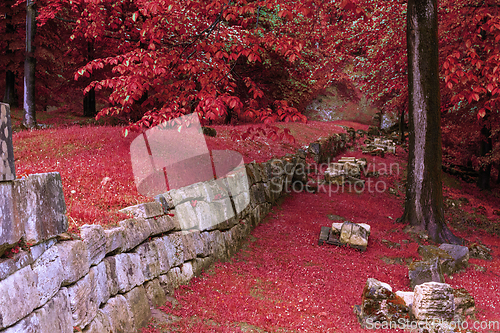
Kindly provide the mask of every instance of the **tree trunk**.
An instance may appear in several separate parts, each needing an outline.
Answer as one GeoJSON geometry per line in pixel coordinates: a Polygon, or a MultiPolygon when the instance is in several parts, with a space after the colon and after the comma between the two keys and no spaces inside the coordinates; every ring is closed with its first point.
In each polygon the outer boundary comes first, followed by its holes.
{"type": "Polygon", "coordinates": [[[96,115],[96,105],[95,94],[95,90],[92,88],[84,97],[83,103],[84,109],[83,116],[86,117],[95,117],[96,115]]]}
{"type": "MultiPolygon", "coordinates": [[[[477,183],[478,188],[482,190],[489,189],[490,187],[490,178],[492,166],[489,164],[480,167],[477,183]]],[[[491,131],[486,126],[482,126],[481,133],[482,139],[480,145],[480,156],[484,156],[492,150],[492,146],[491,131]]]]}
{"type": "Polygon", "coordinates": [[[35,75],[36,65],[34,41],[36,30],[36,12],[35,5],[33,0],[27,0],[26,33],[26,50],[24,72],[24,113],[23,126],[27,128],[32,128],[36,127],[35,98],[35,75]]]}
{"type": "Polygon", "coordinates": [[[6,74],[6,82],[5,91],[3,99],[3,102],[8,104],[12,106],[17,106],[17,97],[15,89],[15,83],[16,77],[15,73],[7,69],[6,74]]]}
{"type": "MultiPolygon", "coordinates": [[[[96,110],[96,106],[95,91],[93,88],[84,96],[83,107],[84,107],[83,114],[84,117],[95,117],[97,113],[96,110]]],[[[87,61],[89,62],[93,60],[94,60],[94,45],[92,41],[87,42],[87,61]]]]}
{"type": "Polygon", "coordinates": [[[461,243],[460,239],[453,235],[446,225],[444,218],[441,165],[442,161],[440,117],[440,101],[438,67],[438,47],[437,0],[408,0],[407,21],[408,76],[409,92],[409,150],[408,173],[406,189],[405,210],[399,222],[408,222],[414,231],[425,231],[431,240],[440,243],[461,243]]]}

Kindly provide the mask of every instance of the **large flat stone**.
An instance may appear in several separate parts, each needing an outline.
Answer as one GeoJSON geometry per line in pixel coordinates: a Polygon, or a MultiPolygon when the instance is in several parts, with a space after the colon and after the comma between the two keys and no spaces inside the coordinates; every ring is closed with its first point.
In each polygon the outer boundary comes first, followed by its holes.
{"type": "Polygon", "coordinates": [[[36,244],[42,242],[68,230],[68,223],[66,215],[66,204],[65,204],[60,174],[56,172],[51,173],[33,174],[21,179],[14,180],[13,192],[14,202],[14,215],[24,226],[24,234],[26,242],[32,244],[36,244]]]}
{"type": "Polygon", "coordinates": [[[119,211],[126,214],[132,214],[134,218],[140,218],[145,219],[159,216],[164,214],[164,212],[161,204],[157,202],[149,202],[143,203],[137,205],[124,208],[119,211]]]}
{"type": "Polygon", "coordinates": [[[123,246],[125,241],[124,234],[125,227],[115,227],[115,228],[104,230],[106,238],[106,251],[107,255],[108,253],[117,252],[121,250],[123,246]]]}
{"type": "Polygon", "coordinates": [[[79,240],[72,241],[65,241],[53,246],[56,247],[64,270],[63,273],[63,278],[62,285],[65,286],[75,282],[85,275],[89,271],[90,265],[86,246],[84,242],[79,240]]]}
{"type": "Polygon", "coordinates": [[[453,290],[448,284],[436,282],[428,282],[416,286],[414,290],[414,298],[412,306],[412,312],[416,320],[421,321],[426,321],[439,320],[450,321],[454,318],[455,308],[453,290]]]}
{"type": "Polygon", "coordinates": [[[36,308],[39,302],[38,292],[36,288],[37,278],[36,273],[32,270],[31,266],[27,266],[11,275],[0,283],[0,329],[10,326],[29,314],[36,308]]]}

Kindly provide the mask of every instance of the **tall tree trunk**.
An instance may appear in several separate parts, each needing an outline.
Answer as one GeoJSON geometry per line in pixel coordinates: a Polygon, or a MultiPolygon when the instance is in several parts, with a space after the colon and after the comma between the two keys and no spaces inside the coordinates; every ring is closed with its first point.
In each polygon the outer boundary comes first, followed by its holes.
{"type": "MultiPolygon", "coordinates": [[[[491,136],[491,132],[489,128],[484,125],[481,130],[481,134],[482,138],[480,145],[480,156],[484,156],[491,151],[493,147],[492,142],[491,136]]],[[[492,166],[493,165],[489,164],[480,167],[477,183],[478,188],[482,190],[490,188],[490,178],[492,166]]]]}
{"type": "Polygon", "coordinates": [[[11,107],[13,106],[17,106],[17,97],[15,89],[15,83],[16,77],[15,73],[7,69],[6,74],[6,82],[5,91],[3,99],[3,102],[11,105],[11,107]]]}
{"type": "Polygon", "coordinates": [[[95,91],[93,87],[84,97],[83,104],[84,109],[83,114],[84,117],[94,117],[96,114],[96,108],[95,91]]]}
{"type": "Polygon", "coordinates": [[[36,65],[34,41],[36,30],[36,12],[35,5],[33,0],[27,0],[26,33],[26,50],[24,72],[24,113],[23,126],[27,128],[32,128],[36,127],[35,98],[35,75],[36,65]]]}
{"type": "MultiPolygon", "coordinates": [[[[97,113],[96,110],[95,89],[94,91],[93,87],[84,97],[83,106],[84,107],[83,114],[84,117],[95,117],[97,113]]],[[[87,58],[88,62],[94,60],[94,46],[93,42],[89,41],[87,44],[87,58]]]]}
{"type": "Polygon", "coordinates": [[[440,117],[440,101],[438,67],[438,47],[437,0],[408,0],[407,19],[408,80],[409,88],[409,150],[408,173],[406,189],[405,210],[399,222],[408,222],[414,231],[425,231],[431,240],[436,242],[461,243],[460,239],[453,235],[445,224],[444,215],[441,166],[442,161],[440,117]]]}

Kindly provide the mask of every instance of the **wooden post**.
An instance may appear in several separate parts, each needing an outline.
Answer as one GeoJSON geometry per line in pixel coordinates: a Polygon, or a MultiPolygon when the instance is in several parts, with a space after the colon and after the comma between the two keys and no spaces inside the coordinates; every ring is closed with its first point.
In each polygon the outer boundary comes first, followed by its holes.
{"type": "Polygon", "coordinates": [[[9,104],[0,103],[0,181],[10,181],[15,179],[15,170],[13,149],[12,138],[12,130],[10,114],[10,108],[9,104]]]}

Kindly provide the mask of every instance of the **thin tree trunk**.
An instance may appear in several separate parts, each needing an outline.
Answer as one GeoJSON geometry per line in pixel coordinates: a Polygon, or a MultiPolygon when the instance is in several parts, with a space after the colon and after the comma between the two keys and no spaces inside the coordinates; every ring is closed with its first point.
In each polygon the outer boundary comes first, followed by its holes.
{"type": "Polygon", "coordinates": [[[26,50],[24,72],[24,113],[23,126],[27,128],[32,128],[36,127],[35,98],[35,77],[36,65],[34,41],[36,30],[36,10],[33,0],[27,0],[26,33],[26,50]]]}
{"type": "Polygon", "coordinates": [[[3,99],[3,102],[8,104],[12,106],[17,106],[17,101],[15,89],[15,83],[16,77],[15,73],[7,69],[6,74],[6,82],[5,91],[3,99]]]}
{"type": "Polygon", "coordinates": [[[408,0],[407,23],[408,71],[409,97],[409,151],[408,174],[406,190],[405,211],[399,222],[408,222],[414,231],[425,231],[431,240],[436,242],[461,243],[461,240],[454,236],[445,224],[444,215],[441,166],[442,162],[440,116],[440,101],[438,67],[437,0],[408,0]]]}
{"type": "MultiPolygon", "coordinates": [[[[84,107],[83,114],[84,117],[95,117],[97,113],[96,110],[96,106],[95,91],[93,88],[84,96],[83,107],[84,107]]],[[[89,41],[87,44],[87,58],[88,62],[94,60],[94,46],[93,42],[89,41]]]]}
{"type": "MultiPolygon", "coordinates": [[[[478,188],[482,190],[489,189],[490,187],[490,178],[492,166],[493,165],[489,164],[480,167],[477,183],[478,188]]],[[[492,146],[491,131],[485,125],[481,130],[482,140],[480,144],[480,156],[484,156],[492,150],[492,146]]]]}

